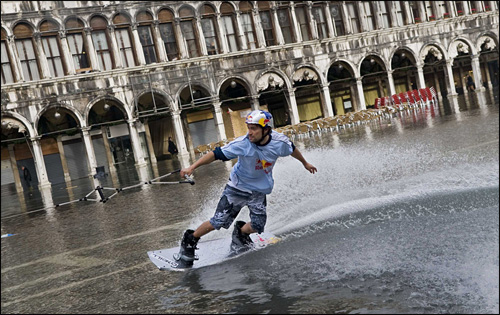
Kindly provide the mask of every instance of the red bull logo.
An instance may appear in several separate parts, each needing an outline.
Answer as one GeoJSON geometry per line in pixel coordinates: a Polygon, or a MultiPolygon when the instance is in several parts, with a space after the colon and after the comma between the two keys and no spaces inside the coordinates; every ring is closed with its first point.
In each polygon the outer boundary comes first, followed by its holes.
{"type": "Polygon", "coordinates": [[[260,170],[268,168],[274,165],[272,164],[274,163],[269,162],[265,160],[263,160],[257,159],[255,168],[256,170],[260,170]]]}

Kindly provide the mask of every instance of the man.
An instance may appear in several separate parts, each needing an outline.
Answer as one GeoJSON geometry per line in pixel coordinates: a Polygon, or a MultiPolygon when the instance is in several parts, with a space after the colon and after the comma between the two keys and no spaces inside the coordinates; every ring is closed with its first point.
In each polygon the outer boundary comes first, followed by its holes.
{"type": "Polygon", "coordinates": [[[208,164],[216,160],[227,161],[231,159],[238,158],[237,162],[231,171],[230,178],[225,188],[214,215],[210,220],[203,223],[194,231],[189,229],[185,231],[179,253],[174,257],[183,267],[191,267],[195,258],[195,251],[197,243],[202,236],[216,229],[218,230],[222,227],[228,229],[243,206],[249,206],[251,222],[236,221],[232,236],[231,250],[237,253],[248,249],[253,245],[249,235],[254,232],[262,233],[267,219],[266,210],[266,195],[271,193],[274,183],[271,172],[278,157],[290,155],[301,162],[310,173],[314,174],[317,170],[314,166],[307,162],[300,152],[288,138],[287,136],[272,130],[272,115],[266,111],[256,110],[247,115],[246,122],[248,131],[247,135],[238,138],[221,148],[217,148],[213,151],[206,154],[190,166],[180,171],[181,177],[192,174],[195,169],[202,165],[208,164]]]}
{"type": "Polygon", "coordinates": [[[177,154],[178,152],[178,150],[174,142],[173,142],[171,137],[169,137],[168,140],[168,150],[171,155],[177,154]]]}
{"type": "Polygon", "coordinates": [[[32,178],[29,170],[24,166],[22,166],[23,176],[23,177],[28,188],[31,189],[31,182],[32,178]]]}

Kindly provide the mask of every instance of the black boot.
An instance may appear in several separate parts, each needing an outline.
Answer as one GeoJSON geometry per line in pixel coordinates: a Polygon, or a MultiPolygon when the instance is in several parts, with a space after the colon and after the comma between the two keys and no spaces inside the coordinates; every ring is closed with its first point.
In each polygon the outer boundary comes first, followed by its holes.
{"type": "Polygon", "coordinates": [[[192,267],[194,260],[198,260],[198,258],[195,254],[195,250],[199,248],[196,247],[198,240],[200,239],[193,236],[194,230],[189,229],[185,231],[183,238],[181,242],[180,250],[178,254],[174,254],[174,259],[179,263],[179,267],[182,268],[192,267]]]}
{"type": "Polygon", "coordinates": [[[232,234],[231,253],[234,255],[241,253],[250,249],[253,248],[253,242],[248,234],[241,232],[241,228],[247,223],[243,221],[237,221],[234,226],[234,229],[232,234]]]}

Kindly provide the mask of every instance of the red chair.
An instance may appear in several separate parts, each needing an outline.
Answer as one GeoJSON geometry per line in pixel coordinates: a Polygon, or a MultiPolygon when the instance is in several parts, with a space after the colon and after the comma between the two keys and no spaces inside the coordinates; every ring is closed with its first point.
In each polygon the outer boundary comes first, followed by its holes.
{"type": "Polygon", "coordinates": [[[404,103],[408,106],[412,105],[411,104],[409,100],[408,96],[406,92],[402,92],[398,94],[399,97],[402,103],[404,103]]]}
{"type": "Polygon", "coordinates": [[[418,106],[422,106],[423,105],[423,101],[421,99],[419,94],[417,90],[413,90],[412,93],[414,100],[415,98],[416,103],[418,106]]]}
{"type": "Polygon", "coordinates": [[[429,87],[426,87],[425,90],[427,97],[428,100],[433,102],[434,104],[434,99],[430,89],[429,87]]]}
{"type": "Polygon", "coordinates": [[[399,96],[396,94],[395,94],[391,96],[392,101],[395,106],[399,109],[403,108],[402,107],[402,106],[399,96]]]}
{"type": "Polygon", "coordinates": [[[438,100],[437,96],[437,93],[434,87],[432,86],[430,89],[432,96],[433,99],[435,103],[436,105],[438,100]]]}
{"type": "Polygon", "coordinates": [[[381,106],[381,98],[376,98],[374,106],[375,109],[379,109],[381,106]]]}
{"type": "Polygon", "coordinates": [[[427,105],[429,105],[429,98],[428,100],[427,95],[425,89],[426,88],[422,88],[418,90],[419,94],[420,94],[421,98],[425,103],[427,105]]]}

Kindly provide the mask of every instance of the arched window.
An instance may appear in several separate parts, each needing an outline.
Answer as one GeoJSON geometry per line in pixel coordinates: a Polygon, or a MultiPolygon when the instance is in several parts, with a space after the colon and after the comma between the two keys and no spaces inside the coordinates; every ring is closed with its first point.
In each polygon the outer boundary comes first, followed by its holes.
{"type": "Polygon", "coordinates": [[[339,3],[334,3],[330,4],[330,11],[336,34],[336,36],[342,36],[346,34],[345,30],[344,23],[342,16],[342,5],[339,3]]]}
{"type": "Polygon", "coordinates": [[[167,9],[163,9],[158,13],[159,25],[159,29],[161,37],[164,43],[167,54],[168,60],[177,60],[179,57],[179,52],[175,33],[174,24],[174,13],[167,9]]]}
{"type": "Polygon", "coordinates": [[[191,7],[185,6],[179,9],[179,15],[181,19],[180,24],[182,33],[184,36],[187,46],[188,54],[189,58],[198,57],[201,55],[199,50],[197,37],[195,32],[195,28],[196,23],[194,15],[194,11],[191,7]]]}
{"type": "Polygon", "coordinates": [[[117,42],[121,60],[124,67],[132,67],[137,65],[137,63],[134,52],[131,31],[131,25],[130,18],[124,14],[119,13],[114,16],[113,21],[115,28],[115,34],[117,42]]]}
{"type": "Polygon", "coordinates": [[[247,1],[241,1],[239,5],[241,13],[240,15],[243,31],[247,45],[247,47],[251,49],[256,49],[257,45],[255,33],[255,29],[252,10],[252,5],[247,1]]]}
{"type": "Polygon", "coordinates": [[[292,26],[290,12],[290,3],[287,1],[283,1],[281,2],[280,3],[280,7],[277,12],[279,24],[282,32],[285,43],[287,44],[291,43],[295,41],[292,29],[292,26]]]}
{"type": "Polygon", "coordinates": [[[303,5],[299,5],[295,7],[295,12],[302,38],[303,41],[308,41],[312,38],[309,26],[310,24],[307,12],[307,7],[303,5]]]}
{"type": "Polygon", "coordinates": [[[137,21],[139,25],[137,29],[144,54],[146,64],[156,63],[157,61],[154,38],[153,37],[152,23],[153,19],[150,13],[146,12],[140,12],[137,16],[137,21]]]}
{"type": "Polygon", "coordinates": [[[14,29],[15,41],[17,52],[19,57],[24,78],[24,80],[28,81],[39,80],[40,78],[38,60],[37,62],[36,54],[34,50],[33,35],[33,29],[28,24],[24,23],[19,23],[14,29]]]}
{"type": "Polygon", "coordinates": [[[60,77],[65,75],[65,69],[63,68],[63,64],[61,56],[60,43],[58,36],[59,26],[55,23],[51,21],[44,21],[40,26],[41,39],[43,48],[46,56],[51,76],[54,77],[60,77]]]}
{"type": "Polygon", "coordinates": [[[66,37],[74,65],[77,72],[81,72],[85,71],[90,70],[90,65],[86,40],[86,36],[84,34],[84,26],[83,22],[79,19],[75,17],[71,17],[66,21],[65,26],[67,32],[66,37]]]}
{"type": "Polygon", "coordinates": [[[240,48],[237,39],[236,28],[235,13],[234,9],[232,5],[228,3],[222,3],[221,8],[221,14],[222,14],[221,18],[224,29],[224,33],[227,40],[229,51],[232,52],[238,51],[240,48]]]}
{"type": "Polygon", "coordinates": [[[346,5],[348,16],[350,20],[349,22],[351,27],[352,33],[359,33],[360,31],[359,15],[359,11],[357,6],[357,2],[347,2],[346,5]]]}
{"type": "Polygon", "coordinates": [[[266,43],[266,46],[271,46],[276,45],[276,37],[274,31],[274,25],[270,8],[270,5],[268,1],[258,1],[258,5],[259,13],[266,43]]]}
{"type": "Polygon", "coordinates": [[[1,71],[1,84],[13,83],[14,81],[11,65],[10,58],[12,57],[8,54],[7,45],[8,45],[7,41],[7,37],[6,33],[4,29],[2,29],[1,32],[1,66],[2,64],[1,71]]]}
{"type": "Polygon", "coordinates": [[[323,39],[328,37],[327,25],[326,18],[324,12],[324,8],[322,4],[318,5],[314,5],[312,8],[312,13],[316,21],[317,29],[318,39],[323,39]]]}
{"type": "Polygon", "coordinates": [[[113,59],[112,59],[109,42],[109,36],[107,28],[107,21],[103,17],[97,16],[92,18],[90,22],[90,26],[92,29],[92,38],[95,50],[96,50],[98,62],[99,62],[100,69],[104,71],[113,69],[114,67],[113,59]]]}
{"type": "Polygon", "coordinates": [[[220,47],[218,39],[215,24],[216,26],[216,14],[215,9],[210,5],[206,4],[201,7],[201,25],[205,40],[208,55],[213,55],[221,53],[219,47],[220,47]]]}

